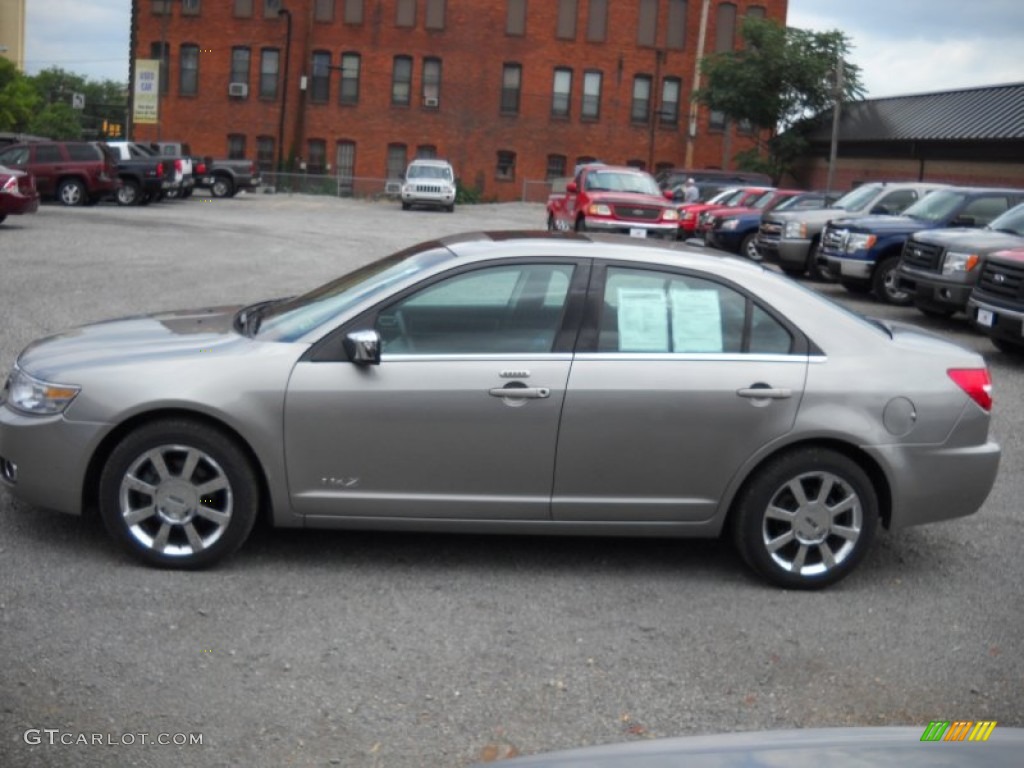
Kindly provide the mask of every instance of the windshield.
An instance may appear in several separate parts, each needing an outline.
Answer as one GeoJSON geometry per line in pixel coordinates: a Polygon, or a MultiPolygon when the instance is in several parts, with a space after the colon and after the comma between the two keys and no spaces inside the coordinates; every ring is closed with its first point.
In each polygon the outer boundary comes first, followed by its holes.
{"type": "Polygon", "coordinates": [[[988,226],[989,229],[1017,235],[1024,236],[1024,203],[1007,211],[992,221],[988,226]]]}
{"type": "Polygon", "coordinates": [[[660,196],[661,192],[657,185],[651,177],[644,173],[635,173],[624,171],[595,171],[588,175],[584,187],[589,191],[610,191],[636,193],[660,196]]]}
{"type": "Polygon", "coordinates": [[[260,320],[257,333],[260,339],[276,341],[293,341],[341,313],[403,281],[454,257],[450,250],[434,242],[415,246],[366,265],[304,295],[269,306],[260,320]]]}
{"type": "Polygon", "coordinates": [[[767,191],[752,201],[748,201],[747,205],[752,208],[763,209],[772,201],[776,194],[775,191],[767,191]]]}
{"type": "Polygon", "coordinates": [[[446,166],[422,165],[414,165],[409,167],[406,176],[409,179],[440,179],[450,181],[452,177],[451,169],[446,166]]]}
{"type": "Polygon", "coordinates": [[[904,216],[933,223],[944,221],[950,218],[962,205],[966,197],[965,193],[952,190],[938,190],[933,192],[907,208],[903,213],[904,216]]]}
{"type": "Polygon", "coordinates": [[[707,201],[708,204],[724,203],[731,198],[740,192],[734,188],[729,188],[731,189],[722,190],[707,201]]]}
{"type": "Polygon", "coordinates": [[[881,185],[873,184],[869,184],[856,188],[848,193],[835,202],[832,207],[852,211],[858,211],[865,207],[878,193],[882,189],[881,185]]]}

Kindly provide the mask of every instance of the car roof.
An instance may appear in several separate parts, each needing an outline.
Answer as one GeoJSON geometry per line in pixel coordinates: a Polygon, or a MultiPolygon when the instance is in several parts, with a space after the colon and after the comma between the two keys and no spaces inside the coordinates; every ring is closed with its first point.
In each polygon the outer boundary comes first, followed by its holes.
{"type": "Polygon", "coordinates": [[[451,165],[447,160],[433,158],[417,158],[410,162],[410,165],[423,165],[438,166],[442,167],[451,165]]]}

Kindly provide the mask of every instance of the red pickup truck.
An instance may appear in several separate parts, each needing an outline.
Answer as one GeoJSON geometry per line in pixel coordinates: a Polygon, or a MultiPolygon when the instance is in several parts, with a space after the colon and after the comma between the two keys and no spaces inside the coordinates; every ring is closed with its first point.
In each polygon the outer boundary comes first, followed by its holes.
{"type": "Polygon", "coordinates": [[[658,237],[676,240],[679,224],[679,215],[675,206],[648,173],[632,167],[591,164],[579,168],[574,179],[566,185],[565,193],[551,193],[547,206],[547,226],[550,231],[590,231],[625,234],[635,237],[658,237]]]}

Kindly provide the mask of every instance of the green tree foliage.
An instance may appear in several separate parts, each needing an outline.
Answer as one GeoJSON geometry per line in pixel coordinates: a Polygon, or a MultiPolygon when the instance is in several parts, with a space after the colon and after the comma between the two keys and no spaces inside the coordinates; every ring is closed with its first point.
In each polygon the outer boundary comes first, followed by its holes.
{"type": "Polygon", "coordinates": [[[95,81],[59,68],[49,68],[31,78],[46,107],[32,121],[32,133],[53,138],[67,139],[100,138],[100,128],[104,121],[124,123],[127,106],[127,84],[109,80],[95,81]],[[85,109],[77,110],[71,108],[72,98],[75,93],[85,96],[85,109]]]}
{"type": "Polygon", "coordinates": [[[0,57],[0,131],[25,132],[40,101],[39,96],[31,81],[19,72],[12,62],[0,57]]]}
{"type": "Polygon", "coordinates": [[[859,99],[864,95],[859,68],[848,60],[851,44],[845,33],[837,30],[822,32],[782,27],[776,21],[747,17],[742,28],[743,46],[738,50],[714,54],[703,59],[701,65],[706,85],[697,95],[700,102],[738,122],[748,121],[758,132],[758,149],[738,154],[736,160],[745,169],[765,171],[778,180],[806,149],[807,143],[801,130],[807,119],[832,107],[835,97],[837,62],[843,61],[842,95],[844,101],[859,99]]]}

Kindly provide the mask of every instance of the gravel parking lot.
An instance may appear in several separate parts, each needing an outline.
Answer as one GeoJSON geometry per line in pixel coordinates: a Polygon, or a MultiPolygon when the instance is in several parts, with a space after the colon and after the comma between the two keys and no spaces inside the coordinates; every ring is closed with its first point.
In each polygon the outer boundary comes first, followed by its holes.
{"type": "MultiPolygon", "coordinates": [[[[825,593],[780,592],[753,579],[726,542],[515,538],[258,530],[241,552],[219,569],[200,573],[163,572],[138,566],[109,543],[98,521],[36,511],[0,494],[0,766],[461,766],[490,757],[673,735],[831,725],[926,725],[931,720],[997,720],[1001,726],[1024,726],[1024,571],[1020,554],[1024,549],[1024,361],[997,352],[959,318],[931,321],[913,310],[884,307],[828,285],[821,288],[856,309],[922,324],[984,352],[992,368],[996,398],[994,431],[1004,450],[1000,479],[984,509],[974,517],[878,537],[870,555],[851,578],[825,593]],[[201,736],[202,744],[181,744],[180,734],[201,736]]],[[[21,348],[39,336],[98,319],[150,311],[251,301],[300,292],[371,259],[422,240],[465,230],[541,228],[545,211],[532,203],[457,207],[455,214],[399,210],[399,204],[254,194],[227,200],[197,198],[138,208],[44,206],[36,216],[10,217],[0,228],[0,366],[4,376],[21,348]]]]}

